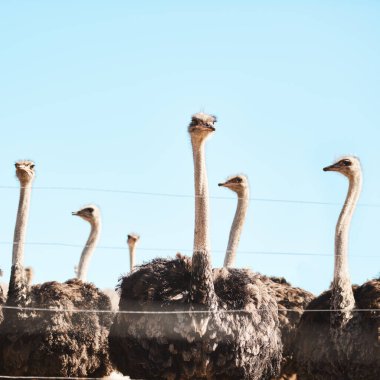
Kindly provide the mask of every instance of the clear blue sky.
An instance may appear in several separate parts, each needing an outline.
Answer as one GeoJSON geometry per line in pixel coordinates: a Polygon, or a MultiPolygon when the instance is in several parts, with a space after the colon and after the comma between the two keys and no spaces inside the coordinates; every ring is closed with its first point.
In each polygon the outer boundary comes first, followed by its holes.
{"type": "MultiPolygon", "coordinates": [[[[1,186],[17,186],[13,163],[19,158],[32,158],[36,163],[36,187],[84,187],[193,195],[193,171],[191,149],[186,128],[192,114],[201,110],[218,115],[217,131],[207,146],[208,171],[211,195],[232,198],[211,200],[211,228],[214,266],[221,266],[236,203],[233,193],[217,187],[217,183],[232,174],[243,172],[249,176],[252,197],[342,203],[346,194],[347,180],[335,173],[323,173],[321,169],[342,154],[356,154],[361,158],[364,171],[364,186],[361,203],[380,203],[380,111],[380,22],[380,3],[376,1],[177,1],[4,1],[0,3],[0,111],[1,139],[0,160],[1,186]]],[[[194,199],[100,192],[34,189],[27,241],[84,245],[90,226],[70,213],[84,204],[94,202],[102,208],[103,218],[102,246],[125,247],[125,250],[97,249],[91,262],[89,279],[101,287],[113,287],[129,265],[126,236],[132,230],[142,235],[136,262],[149,260],[158,255],[174,255],[177,250],[192,249],[194,199]]],[[[240,246],[241,251],[316,253],[332,254],[335,223],[340,210],[339,206],[316,205],[252,201],[240,246]]],[[[293,283],[318,293],[328,287],[332,277],[333,257],[240,253],[237,266],[248,266],[263,273],[284,276],[293,283]]],[[[350,265],[353,281],[359,283],[380,273],[380,254],[376,240],[380,232],[380,207],[359,207],[354,217],[350,246],[350,265]]],[[[71,278],[82,249],[73,247],[27,245],[25,264],[35,266],[36,282],[71,278]]],[[[0,242],[12,241],[19,190],[0,188],[1,217],[0,242]]],[[[11,258],[11,245],[0,244],[0,266],[8,280],[11,258]]]]}

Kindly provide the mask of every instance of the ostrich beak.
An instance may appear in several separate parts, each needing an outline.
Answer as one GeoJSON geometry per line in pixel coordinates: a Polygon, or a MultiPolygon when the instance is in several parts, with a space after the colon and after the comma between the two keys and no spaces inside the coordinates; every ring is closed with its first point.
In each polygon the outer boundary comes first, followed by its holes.
{"type": "Polygon", "coordinates": [[[76,212],[72,212],[72,215],[76,215],[75,216],[79,215],[77,210],[76,212]]]}
{"type": "Polygon", "coordinates": [[[218,183],[218,186],[221,187],[225,186],[227,184],[225,183],[218,183]]]}
{"type": "Polygon", "coordinates": [[[215,131],[215,127],[211,125],[203,125],[199,128],[202,130],[210,132],[214,132],[215,131]]]}
{"type": "Polygon", "coordinates": [[[329,166],[323,168],[323,171],[336,171],[340,169],[340,165],[338,163],[334,163],[336,164],[333,164],[329,166]]]}

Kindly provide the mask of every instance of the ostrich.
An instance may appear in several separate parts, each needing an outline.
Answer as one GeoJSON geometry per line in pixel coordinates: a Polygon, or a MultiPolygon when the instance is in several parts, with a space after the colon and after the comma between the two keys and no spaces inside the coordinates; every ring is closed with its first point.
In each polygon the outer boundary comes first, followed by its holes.
{"type": "Polygon", "coordinates": [[[25,267],[24,272],[25,277],[27,286],[29,287],[33,285],[32,284],[34,276],[34,270],[33,268],[29,266],[30,267],[25,267]]]}
{"type": "MultiPolygon", "coordinates": [[[[100,237],[101,229],[101,213],[99,208],[95,204],[91,204],[83,207],[79,210],[71,213],[75,216],[78,216],[89,223],[91,227],[90,234],[84,247],[81,256],[79,263],[74,270],[76,278],[83,281],[86,281],[88,269],[89,262],[92,255],[98,243],[100,237]]],[[[112,311],[118,311],[119,295],[112,289],[106,288],[101,290],[111,300],[112,311]]]]}
{"type": "MultiPolygon", "coordinates": [[[[130,271],[132,272],[134,268],[135,264],[134,265],[135,259],[135,252],[136,246],[140,238],[140,236],[132,233],[127,235],[127,243],[129,247],[130,259],[130,271]]],[[[104,293],[110,298],[112,306],[112,311],[117,311],[119,308],[119,304],[120,298],[118,292],[113,289],[107,288],[103,289],[104,293]]]]}
{"type": "Polygon", "coordinates": [[[336,171],[347,177],[349,184],[348,193],[336,226],[335,240],[334,276],[330,289],[323,293],[310,303],[300,321],[297,336],[297,358],[300,379],[323,379],[374,380],[380,378],[380,368],[379,361],[380,353],[378,312],[359,312],[354,309],[380,309],[380,280],[372,280],[360,286],[352,286],[349,273],[348,260],[348,245],[350,224],[361,191],[362,181],[362,173],[359,159],[352,156],[345,156],[332,165],[325,167],[323,171],[336,171]],[[323,309],[330,309],[332,312],[312,312],[323,309]]]}
{"type": "Polygon", "coordinates": [[[229,188],[237,194],[238,198],[238,202],[237,207],[232,226],[230,232],[227,250],[224,261],[224,267],[231,268],[235,267],[236,257],[236,252],[245,220],[248,207],[249,203],[249,186],[247,177],[243,175],[238,175],[229,178],[223,183],[219,183],[218,186],[223,187],[229,188]]]}
{"type": "Polygon", "coordinates": [[[28,287],[23,268],[24,246],[34,172],[34,163],[30,161],[18,161],[16,165],[16,175],[20,183],[20,197],[14,237],[11,272],[8,295],[6,305],[19,307],[19,309],[4,309],[4,320],[0,327],[0,374],[9,376],[86,377],[104,376],[110,373],[111,368],[108,358],[107,336],[109,327],[112,321],[112,314],[107,312],[111,308],[109,299],[93,285],[77,279],[69,280],[64,283],[50,282],[28,287]],[[82,312],[74,312],[79,309],[102,310],[106,313],[82,312]],[[22,307],[47,309],[45,310],[26,310],[22,307]],[[61,312],[49,311],[49,309],[66,309],[61,312]]]}
{"type": "MultiPolygon", "coordinates": [[[[261,280],[268,285],[275,294],[279,310],[279,318],[282,340],[284,348],[280,379],[286,380],[295,378],[296,371],[296,367],[294,355],[294,343],[296,332],[296,328],[304,309],[314,297],[314,295],[298,287],[294,287],[283,278],[269,277],[261,274],[261,280]]],[[[244,175],[237,175],[231,177],[224,182],[217,185],[228,188],[236,193],[238,197],[238,204],[233,223],[230,231],[229,240],[224,262],[224,267],[235,267],[236,254],[242,229],[245,221],[249,200],[249,185],[248,178],[244,175]]]]}
{"type": "Polygon", "coordinates": [[[134,378],[169,379],[269,379],[278,372],[281,359],[281,348],[276,301],[259,278],[249,271],[225,268],[212,271],[209,241],[208,189],[205,158],[205,141],[214,131],[215,117],[201,113],[193,116],[189,128],[193,152],[195,175],[195,216],[194,249],[192,258],[179,255],[174,259],[155,259],[151,262],[140,266],[127,276],[121,279],[119,285],[121,291],[120,310],[134,310],[141,313],[125,314],[121,313],[116,316],[110,332],[110,355],[119,371],[134,378]]]}
{"type": "Polygon", "coordinates": [[[129,247],[130,259],[130,269],[131,273],[134,269],[135,267],[135,252],[137,243],[139,242],[140,236],[132,233],[133,234],[128,234],[127,239],[127,243],[129,247]]]}
{"type": "Polygon", "coordinates": [[[75,270],[77,279],[85,282],[87,278],[88,267],[90,259],[95,249],[100,237],[101,227],[101,216],[99,208],[95,205],[88,205],[75,212],[72,212],[72,215],[78,216],[89,223],[91,227],[90,234],[87,241],[82,253],[79,263],[75,270]]]}
{"type": "MultiPolygon", "coordinates": [[[[78,280],[86,281],[90,259],[99,241],[100,237],[102,222],[100,208],[93,204],[89,204],[74,212],[71,215],[78,216],[90,224],[90,233],[83,250],[80,259],[78,266],[75,267],[75,273],[78,280]]],[[[119,296],[115,290],[106,288],[101,291],[110,299],[112,311],[116,312],[118,310],[119,296]]],[[[108,378],[124,378],[119,376],[119,374],[113,371],[108,378]]]]}

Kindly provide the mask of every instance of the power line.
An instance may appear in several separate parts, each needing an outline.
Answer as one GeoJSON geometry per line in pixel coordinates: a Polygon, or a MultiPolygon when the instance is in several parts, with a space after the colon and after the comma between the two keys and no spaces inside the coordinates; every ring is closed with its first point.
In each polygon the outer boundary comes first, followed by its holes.
{"type": "MultiPolygon", "coordinates": [[[[329,257],[336,256],[333,254],[327,253],[295,252],[269,251],[241,250],[239,250],[239,254],[256,255],[271,255],[294,256],[329,257]]],[[[25,245],[34,246],[52,246],[73,248],[77,248],[84,249],[85,245],[74,244],[61,242],[26,242],[25,245]]],[[[138,250],[140,251],[153,252],[168,252],[173,253],[182,252],[192,254],[193,249],[169,248],[161,248],[139,247],[138,250]]],[[[129,248],[126,246],[103,246],[101,245],[96,247],[96,249],[125,251],[129,248]]],[[[350,257],[363,258],[369,258],[380,259],[380,255],[352,255],[351,253],[350,257]]],[[[0,241],[0,245],[11,245],[18,244],[9,241],[0,241]]],[[[219,249],[213,249],[212,252],[217,253],[224,253],[227,251],[219,249]]]]}
{"type": "MultiPolygon", "coordinates": [[[[66,191],[74,191],[95,192],[136,195],[161,197],[182,198],[195,198],[196,195],[171,193],[149,192],[128,190],[82,187],[53,187],[34,186],[33,190],[48,190],[57,191],[61,190],[66,191]]],[[[257,202],[278,203],[319,205],[336,206],[340,206],[343,204],[336,202],[317,201],[301,200],[280,199],[270,198],[262,198],[252,197],[249,201],[257,202]]],[[[366,207],[379,208],[380,204],[376,203],[359,203],[358,207],[366,207]]],[[[210,196],[211,199],[217,199],[236,200],[236,197],[218,196],[210,196]]],[[[19,186],[0,186],[0,189],[19,189],[19,186]]]]}

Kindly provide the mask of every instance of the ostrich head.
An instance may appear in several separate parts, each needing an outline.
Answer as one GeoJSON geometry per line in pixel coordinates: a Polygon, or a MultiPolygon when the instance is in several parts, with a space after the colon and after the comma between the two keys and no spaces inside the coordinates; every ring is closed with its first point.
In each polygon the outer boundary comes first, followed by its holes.
{"type": "Polygon", "coordinates": [[[215,130],[214,124],[216,121],[216,116],[210,115],[203,113],[194,114],[188,128],[188,131],[193,139],[200,142],[206,140],[206,138],[210,136],[215,130]]]}
{"type": "Polygon", "coordinates": [[[345,156],[341,158],[338,161],[331,165],[323,168],[324,171],[335,171],[340,173],[344,175],[349,179],[353,179],[361,175],[361,166],[359,158],[358,158],[354,156],[345,156]]]}
{"type": "Polygon", "coordinates": [[[72,212],[72,215],[78,216],[80,217],[91,224],[95,224],[99,222],[100,218],[100,210],[96,205],[90,204],[92,205],[87,205],[75,212],[72,212]]]}
{"type": "Polygon", "coordinates": [[[127,237],[127,242],[128,246],[133,247],[131,246],[135,246],[138,242],[140,238],[140,236],[136,234],[128,234],[127,237]]]}
{"type": "Polygon", "coordinates": [[[35,173],[34,169],[35,165],[33,161],[25,160],[20,160],[15,163],[16,171],[16,175],[20,182],[23,186],[30,184],[33,180],[35,175],[35,173]]]}
{"type": "Polygon", "coordinates": [[[29,287],[32,283],[34,275],[34,271],[32,267],[25,267],[24,271],[25,277],[28,285],[29,287]]]}
{"type": "Polygon", "coordinates": [[[229,178],[223,183],[219,183],[218,186],[223,187],[229,188],[231,190],[237,193],[239,197],[243,196],[249,189],[249,187],[248,180],[246,176],[241,174],[242,175],[239,175],[233,176],[229,178]]]}

